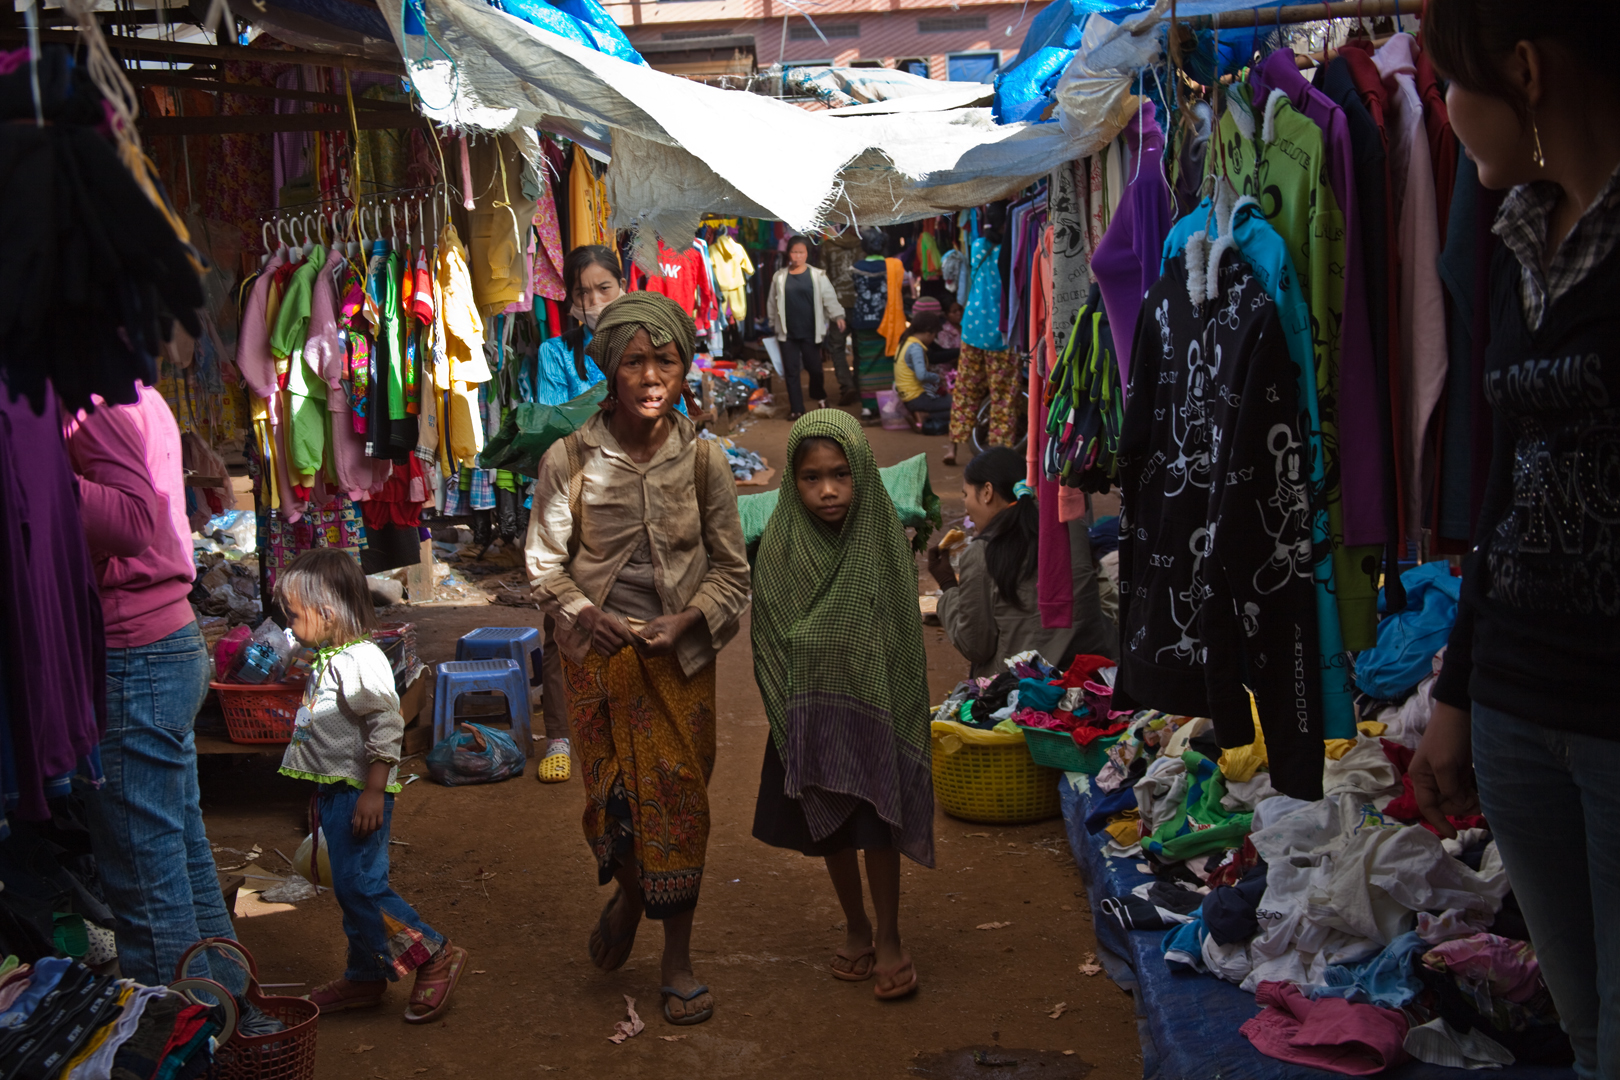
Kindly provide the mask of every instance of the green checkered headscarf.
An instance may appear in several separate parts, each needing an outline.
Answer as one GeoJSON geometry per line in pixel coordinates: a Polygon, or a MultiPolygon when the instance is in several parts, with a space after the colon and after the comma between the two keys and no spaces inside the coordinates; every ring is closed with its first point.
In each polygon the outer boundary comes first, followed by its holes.
{"type": "Polygon", "coordinates": [[[625,294],[612,302],[603,310],[586,351],[604,375],[608,384],[608,400],[613,398],[617,371],[625,348],[639,330],[646,330],[655,347],[674,342],[679,352],[685,372],[689,371],[693,360],[696,335],[693,319],[675,302],[662,294],[642,291],[625,294]]]}
{"type": "Polygon", "coordinates": [[[859,423],[841,410],[820,409],[803,416],[792,429],[787,447],[788,470],[774,511],[761,539],[753,574],[752,640],[756,674],[774,741],[786,768],[786,794],[801,801],[813,837],[820,840],[834,832],[862,800],[870,802],[892,829],[897,847],[926,866],[933,863],[930,705],[914,555],[859,423]],[[792,468],[800,443],[816,436],[837,442],[852,466],[853,502],[840,530],[812,515],[800,499],[792,468]]]}

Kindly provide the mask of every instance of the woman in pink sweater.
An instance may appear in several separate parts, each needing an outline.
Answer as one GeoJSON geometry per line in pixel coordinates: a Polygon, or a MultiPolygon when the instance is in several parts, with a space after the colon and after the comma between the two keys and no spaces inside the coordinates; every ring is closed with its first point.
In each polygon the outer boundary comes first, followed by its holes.
{"type": "MultiPolygon", "coordinates": [[[[93,846],[107,901],[115,916],[122,974],[147,985],[173,980],[179,955],[203,936],[234,937],[201,818],[193,721],[207,691],[208,655],[188,599],[194,576],[189,529],[186,525],[179,431],[159,392],[143,385],[137,404],[101,407],[68,425],[67,446],[80,491],[81,513],[101,593],[107,648],[107,723],[100,750],[107,783],[99,790],[86,792],[93,846]]],[[[227,961],[212,976],[235,989],[242,975],[227,961]]],[[[210,976],[200,959],[192,974],[210,976]]]]}

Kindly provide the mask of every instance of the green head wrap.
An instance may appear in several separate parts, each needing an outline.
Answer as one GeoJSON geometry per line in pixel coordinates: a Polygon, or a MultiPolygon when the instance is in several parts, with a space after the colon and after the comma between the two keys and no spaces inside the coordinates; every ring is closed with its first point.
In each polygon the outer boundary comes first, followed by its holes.
{"type": "Polygon", "coordinates": [[[857,799],[868,800],[893,830],[896,847],[921,864],[933,865],[930,701],[913,551],[859,422],[840,410],[822,409],[807,413],[792,428],[787,447],[788,474],[754,560],[752,634],[756,674],[771,730],[786,771],[786,794],[801,801],[812,836],[822,840],[843,822],[857,799]],[[793,465],[800,443],[817,436],[837,442],[850,464],[854,491],[847,517],[837,530],[807,510],[794,483],[793,465]]]}
{"type": "Polygon", "coordinates": [[[683,364],[683,375],[690,370],[694,355],[696,333],[692,318],[675,302],[662,294],[642,291],[623,294],[603,310],[586,351],[604,375],[608,384],[608,401],[613,399],[617,372],[625,348],[639,330],[646,330],[655,348],[673,342],[676,346],[683,364]]]}

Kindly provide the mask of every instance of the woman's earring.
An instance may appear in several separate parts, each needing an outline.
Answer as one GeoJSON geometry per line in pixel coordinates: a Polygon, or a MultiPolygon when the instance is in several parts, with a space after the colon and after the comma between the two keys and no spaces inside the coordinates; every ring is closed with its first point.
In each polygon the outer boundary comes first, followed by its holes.
{"type": "Polygon", "coordinates": [[[1532,130],[1534,142],[1534,147],[1532,157],[1533,162],[1539,168],[1544,168],[1546,163],[1539,137],[1539,131],[1534,119],[1532,119],[1532,130]]]}

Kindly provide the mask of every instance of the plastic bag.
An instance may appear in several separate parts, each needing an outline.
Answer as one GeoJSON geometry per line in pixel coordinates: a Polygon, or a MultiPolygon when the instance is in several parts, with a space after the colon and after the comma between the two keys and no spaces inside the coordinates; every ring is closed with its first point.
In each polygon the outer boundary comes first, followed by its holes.
{"type": "MultiPolygon", "coordinates": [[[[1400,579],[1406,593],[1406,609],[1398,614],[1385,615],[1377,627],[1377,645],[1357,655],[1354,672],[1358,688],[1375,699],[1389,701],[1400,700],[1432,672],[1432,659],[1447,642],[1457,614],[1461,580],[1453,576],[1445,559],[1405,570],[1400,579]]],[[[1385,590],[1380,590],[1380,610],[1387,610],[1385,590]]]]}
{"type": "Polygon", "coordinates": [[[256,628],[231,669],[227,681],[271,685],[280,683],[288,671],[292,660],[293,650],[285,630],[268,617],[256,628]]]}
{"type": "Polygon", "coordinates": [[[522,774],[526,764],[525,754],[507,732],[472,723],[463,723],[458,731],[435,745],[425,758],[430,778],[447,786],[498,782],[522,774]]]}
{"type": "Polygon", "coordinates": [[[1139,101],[1131,88],[1139,73],[1160,59],[1159,27],[1169,6],[1168,0],[1158,0],[1152,10],[1116,23],[1094,13],[1085,23],[1080,47],[1056,85],[1057,116],[1064,131],[1074,139],[1073,151],[1076,160],[1094,154],[1116,138],[1139,108],[1139,101]]]}
{"type": "Polygon", "coordinates": [[[538,476],[539,463],[552,444],[577,430],[598,410],[606,392],[606,383],[598,383],[570,401],[557,406],[521,402],[511,409],[498,432],[491,438],[477,460],[480,468],[509,470],[531,478],[538,476]]]}
{"type": "Polygon", "coordinates": [[[210,518],[201,530],[204,535],[218,544],[221,550],[228,552],[234,551],[244,555],[256,552],[256,517],[250,512],[230,510],[210,518]]]}
{"type": "Polygon", "coordinates": [[[215,647],[214,659],[216,679],[227,680],[235,671],[243,650],[251,639],[251,632],[246,625],[238,625],[220,638],[215,647]]]}
{"type": "Polygon", "coordinates": [[[884,430],[899,431],[909,430],[910,426],[909,418],[897,391],[891,390],[878,390],[876,396],[882,426],[884,430]]]}

